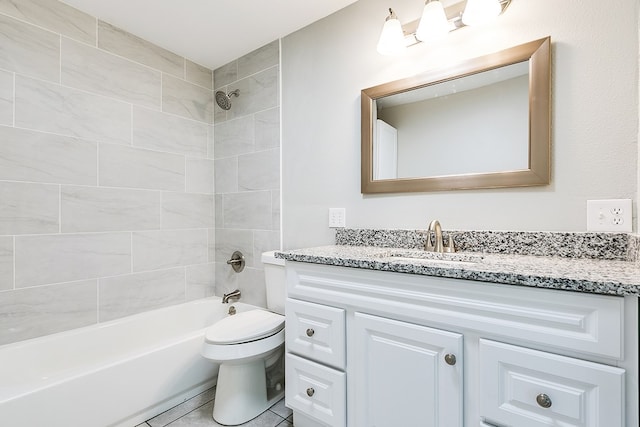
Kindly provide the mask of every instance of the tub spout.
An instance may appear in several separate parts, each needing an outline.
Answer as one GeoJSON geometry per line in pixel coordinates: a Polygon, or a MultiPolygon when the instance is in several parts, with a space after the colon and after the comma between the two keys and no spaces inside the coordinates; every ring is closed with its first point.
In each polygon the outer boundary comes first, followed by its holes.
{"type": "Polygon", "coordinates": [[[222,301],[222,303],[228,303],[231,298],[234,298],[239,299],[241,296],[241,291],[238,289],[226,294],[223,294],[222,301]]]}

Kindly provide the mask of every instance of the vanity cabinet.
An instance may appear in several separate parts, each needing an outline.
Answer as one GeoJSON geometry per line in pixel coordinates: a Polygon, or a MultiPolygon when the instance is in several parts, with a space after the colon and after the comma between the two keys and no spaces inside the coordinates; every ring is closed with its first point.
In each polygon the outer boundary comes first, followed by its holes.
{"type": "Polygon", "coordinates": [[[295,427],[338,427],[401,426],[452,427],[474,426],[523,427],[535,426],[638,427],[638,321],[637,298],[607,296],[331,266],[287,261],[287,298],[286,307],[286,405],[293,409],[295,427]]]}

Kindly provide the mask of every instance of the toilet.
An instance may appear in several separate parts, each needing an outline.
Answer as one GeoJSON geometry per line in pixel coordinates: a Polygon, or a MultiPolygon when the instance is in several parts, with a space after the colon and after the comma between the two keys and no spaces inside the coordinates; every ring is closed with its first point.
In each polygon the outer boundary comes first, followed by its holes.
{"type": "Polygon", "coordinates": [[[275,258],[274,251],[262,253],[266,285],[267,309],[255,309],[228,316],[216,322],[206,330],[205,339],[201,351],[202,356],[220,365],[214,402],[213,419],[221,425],[238,425],[255,418],[284,396],[284,377],[280,378],[277,384],[268,384],[266,372],[282,359],[284,348],[284,305],[286,296],[284,260],[275,258]]]}

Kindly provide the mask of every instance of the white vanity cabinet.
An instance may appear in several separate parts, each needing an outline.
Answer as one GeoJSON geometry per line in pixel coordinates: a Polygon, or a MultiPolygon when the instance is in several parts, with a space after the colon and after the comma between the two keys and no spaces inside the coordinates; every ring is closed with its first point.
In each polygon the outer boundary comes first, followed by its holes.
{"type": "Polygon", "coordinates": [[[341,267],[287,261],[286,348],[286,405],[293,409],[295,427],[389,427],[402,426],[447,427],[527,427],[531,426],[638,427],[638,313],[636,297],[616,297],[341,267]]]}

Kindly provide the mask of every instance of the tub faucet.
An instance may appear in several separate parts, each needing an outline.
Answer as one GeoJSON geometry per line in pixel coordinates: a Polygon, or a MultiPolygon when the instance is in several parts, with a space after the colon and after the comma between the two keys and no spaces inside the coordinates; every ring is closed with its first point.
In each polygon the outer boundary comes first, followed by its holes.
{"type": "Polygon", "coordinates": [[[443,242],[442,231],[441,226],[438,220],[433,220],[429,225],[427,235],[427,239],[425,243],[425,251],[439,252],[440,253],[444,252],[444,247],[443,242]],[[435,244],[432,244],[431,237],[432,230],[435,234],[435,244]]]}
{"type": "Polygon", "coordinates": [[[223,294],[222,301],[222,303],[228,303],[231,298],[234,298],[239,299],[241,296],[241,291],[238,289],[226,294],[223,294]]]}

